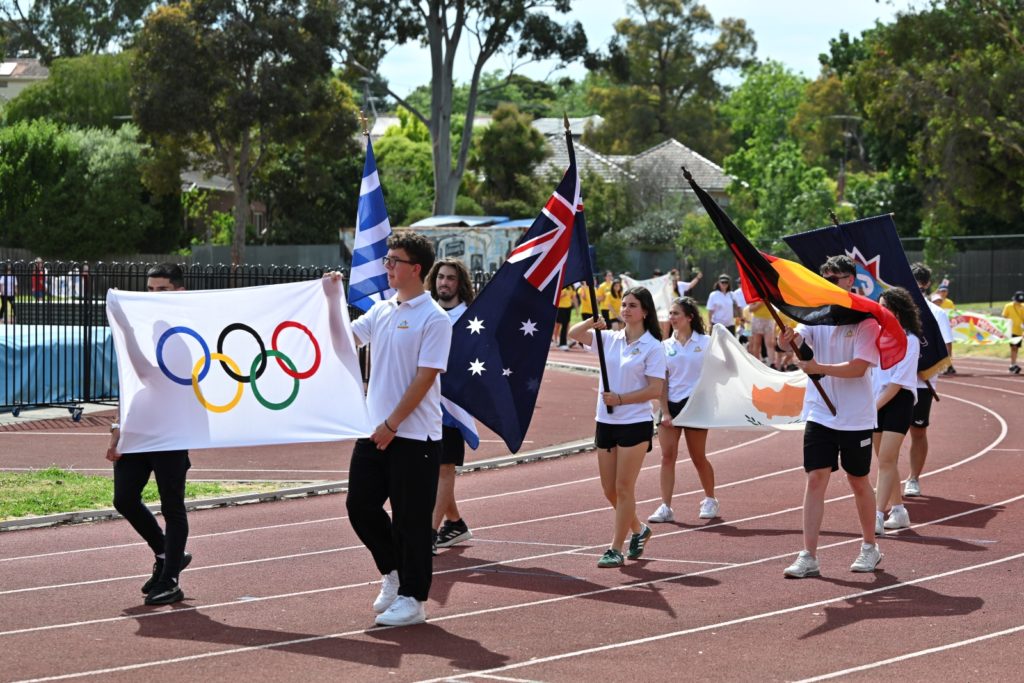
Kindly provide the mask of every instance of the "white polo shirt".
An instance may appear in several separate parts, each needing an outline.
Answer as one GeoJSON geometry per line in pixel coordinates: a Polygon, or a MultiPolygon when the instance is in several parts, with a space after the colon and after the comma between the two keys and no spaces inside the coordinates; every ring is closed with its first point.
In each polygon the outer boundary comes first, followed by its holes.
{"type": "Polygon", "coordinates": [[[691,395],[696,385],[703,364],[704,354],[707,350],[711,340],[710,336],[693,332],[690,338],[684,345],[672,336],[662,342],[666,360],[668,379],[668,399],[672,402],[679,402],[691,395]]]}
{"type": "Polygon", "coordinates": [[[468,306],[465,302],[461,302],[451,309],[445,309],[441,307],[447,314],[452,325],[454,326],[463,313],[467,310],[468,306]]]}
{"type": "Polygon", "coordinates": [[[734,325],[733,307],[735,300],[732,295],[732,291],[724,292],[717,288],[710,293],[707,304],[707,308],[710,318],[711,325],[718,324],[728,327],[734,325]]]}
{"type": "MultiPolygon", "coordinates": [[[[660,342],[647,332],[632,343],[626,343],[625,329],[616,331],[602,330],[602,339],[605,355],[610,391],[622,394],[644,389],[650,378],[665,380],[666,372],[665,356],[660,342]]],[[[600,393],[603,389],[603,381],[599,385],[596,415],[596,421],[608,424],[633,424],[653,420],[650,401],[613,406],[613,413],[609,414],[600,393]]],[[[592,329],[590,349],[596,355],[597,349],[592,329]]]]}
{"type": "Polygon", "coordinates": [[[918,364],[920,355],[920,342],[918,336],[912,333],[908,333],[904,330],[907,335],[907,351],[903,359],[888,369],[882,369],[879,365],[871,369],[875,401],[889,384],[895,384],[912,392],[916,404],[916,391],[918,382],[917,375],[918,364]]]}
{"type": "MultiPolygon", "coordinates": [[[[829,376],[821,378],[820,383],[837,410],[837,415],[833,417],[814,385],[809,381],[806,389],[802,416],[805,421],[812,421],[832,429],[848,431],[872,429],[877,425],[877,414],[873,397],[871,373],[870,369],[860,378],[840,378],[829,376]]],[[[843,363],[855,359],[866,360],[872,368],[880,363],[876,343],[880,330],[879,324],[871,317],[857,324],[834,326],[821,325],[817,326],[798,325],[796,331],[814,351],[814,360],[823,364],[843,363]]]]}
{"type": "Polygon", "coordinates": [[[678,297],[685,297],[687,292],[690,288],[690,282],[679,281],[677,283],[678,297]]]}
{"type": "MultiPolygon", "coordinates": [[[[396,407],[420,367],[446,370],[452,335],[452,326],[447,313],[425,292],[409,301],[399,303],[396,295],[387,300],[376,303],[368,312],[353,322],[352,327],[358,342],[371,345],[371,373],[367,397],[368,410],[374,425],[381,424],[396,407]]],[[[440,379],[439,375],[425,396],[412,412],[397,428],[397,436],[423,441],[441,439],[440,379]]]]}
{"type": "MultiPolygon", "coordinates": [[[[952,330],[950,320],[947,311],[931,302],[926,299],[926,302],[939,328],[943,344],[952,343],[952,330]]],[[[917,384],[917,389],[926,389],[928,385],[925,380],[918,379],[917,384]]],[[[935,382],[941,373],[937,373],[928,379],[935,382]]]]}

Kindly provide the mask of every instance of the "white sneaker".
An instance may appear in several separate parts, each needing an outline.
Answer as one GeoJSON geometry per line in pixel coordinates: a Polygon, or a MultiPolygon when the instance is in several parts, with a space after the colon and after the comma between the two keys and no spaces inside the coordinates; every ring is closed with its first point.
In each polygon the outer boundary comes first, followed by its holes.
{"type": "Polygon", "coordinates": [[[409,596],[398,596],[387,610],[376,617],[375,624],[382,626],[402,626],[423,623],[426,619],[423,603],[409,596]]]}
{"type": "Polygon", "coordinates": [[[876,516],[875,531],[876,535],[880,535],[884,534],[884,513],[880,511],[876,511],[876,516]]]}
{"type": "Polygon", "coordinates": [[[662,503],[656,510],[655,512],[648,517],[648,522],[657,523],[671,522],[674,521],[674,514],[671,508],[666,504],[662,503]]]}
{"type": "Polygon", "coordinates": [[[569,346],[567,345],[559,345],[558,348],[560,350],[567,351],[569,350],[569,346]]]}
{"type": "Polygon", "coordinates": [[[909,514],[903,505],[894,506],[890,512],[888,519],[884,521],[884,529],[895,529],[910,528],[909,514]]]}
{"type": "Polygon", "coordinates": [[[373,610],[378,614],[383,613],[389,609],[396,600],[400,584],[397,570],[394,570],[388,574],[382,576],[382,587],[380,592],[373,604],[373,610]]]}
{"type": "Polygon", "coordinates": [[[903,495],[908,497],[921,496],[921,491],[918,479],[908,478],[905,483],[903,495]]]}
{"type": "Polygon", "coordinates": [[[820,576],[820,567],[816,558],[811,555],[808,551],[802,550],[792,564],[784,570],[784,576],[792,578],[800,578],[820,576]]]}
{"type": "Polygon", "coordinates": [[[850,567],[851,571],[865,573],[875,571],[883,556],[880,552],[877,544],[868,544],[862,543],[860,554],[850,567]]]}
{"type": "Polygon", "coordinates": [[[705,497],[700,506],[699,518],[704,519],[712,519],[718,516],[719,506],[717,499],[705,497]]]}

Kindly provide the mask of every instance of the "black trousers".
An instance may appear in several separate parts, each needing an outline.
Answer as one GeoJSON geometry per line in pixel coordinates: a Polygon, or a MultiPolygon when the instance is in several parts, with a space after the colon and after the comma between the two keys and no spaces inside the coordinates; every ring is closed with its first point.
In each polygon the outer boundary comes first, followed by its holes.
{"type": "Polygon", "coordinates": [[[400,581],[399,595],[412,597],[420,601],[427,601],[432,579],[432,516],[436,495],[442,441],[422,441],[396,437],[383,452],[369,439],[357,440],[351,459],[346,505],[352,527],[361,541],[370,551],[379,572],[383,575],[397,569],[400,581]],[[392,515],[386,513],[383,506],[390,499],[392,515]]]}
{"type": "Polygon", "coordinates": [[[186,450],[140,453],[127,453],[114,463],[114,506],[128,521],[156,554],[165,554],[163,578],[177,578],[180,572],[189,530],[186,509],[184,501],[186,476],[191,464],[186,450]],[[161,512],[165,520],[166,533],[160,526],[152,513],[142,501],[142,492],[152,473],[154,474],[161,501],[161,512]]]}

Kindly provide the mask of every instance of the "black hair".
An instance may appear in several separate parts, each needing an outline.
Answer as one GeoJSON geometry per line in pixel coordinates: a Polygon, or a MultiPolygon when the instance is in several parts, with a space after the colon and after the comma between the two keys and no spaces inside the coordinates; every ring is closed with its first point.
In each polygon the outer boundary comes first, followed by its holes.
{"type": "Polygon", "coordinates": [[[908,291],[901,287],[893,287],[880,294],[880,302],[884,301],[884,305],[893,313],[904,329],[920,337],[924,334],[920,316],[919,309],[908,291]]]}
{"type": "Polygon", "coordinates": [[[629,289],[623,293],[622,298],[624,300],[626,296],[632,295],[637,299],[644,313],[643,325],[646,331],[650,333],[655,339],[662,340],[662,335],[660,326],[657,316],[657,310],[650,292],[647,288],[641,286],[637,286],[629,289]]]}
{"type": "Polygon", "coordinates": [[[612,285],[610,289],[610,293],[614,295],[616,292],[616,286],[618,289],[618,297],[620,300],[623,295],[623,287],[622,282],[620,278],[614,278],[612,285]]]}
{"type": "Polygon", "coordinates": [[[700,313],[698,302],[691,297],[685,296],[674,299],[672,304],[681,308],[685,316],[689,317],[692,331],[699,334],[706,334],[706,330],[704,320],[700,313]]]}
{"type": "Polygon", "coordinates": [[[822,276],[831,273],[839,273],[852,275],[856,276],[857,272],[855,263],[851,258],[845,255],[837,255],[828,258],[820,267],[819,272],[822,276]]]}
{"type": "Polygon", "coordinates": [[[154,265],[147,270],[146,278],[164,278],[168,279],[171,285],[177,288],[182,288],[185,286],[183,269],[177,264],[167,262],[154,265]]]}
{"type": "Polygon", "coordinates": [[[433,299],[439,300],[436,283],[436,279],[441,267],[447,266],[453,268],[456,272],[458,280],[456,295],[460,301],[468,305],[472,303],[474,296],[474,291],[470,274],[464,263],[456,258],[447,257],[436,260],[430,270],[426,282],[433,299]]]}
{"type": "Polygon", "coordinates": [[[418,233],[405,231],[401,233],[395,233],[388,240],[387,245],[388,249],[401,249],[406,253],[412,263],[421,266],[419,275],[421,282],[424,281],[435,260],[435,252],[432,242],[426,237],[418,233]]]}
{"type": "Polygon", "coordinates": [[[932,275],[931,269],[927,265],[922,262],[916,262],[911,265],[911,271],[919,287],[923,289],[929,286],[931,281],[932,275]]]}

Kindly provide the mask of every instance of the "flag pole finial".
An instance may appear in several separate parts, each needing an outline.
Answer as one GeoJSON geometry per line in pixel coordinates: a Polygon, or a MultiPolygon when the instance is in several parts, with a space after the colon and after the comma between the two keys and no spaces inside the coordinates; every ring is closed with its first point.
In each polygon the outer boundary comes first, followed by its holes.
{"type": "Polygon", "coordinates": [[[838,227],[839,225],[839,221],[837,216],[834,210],[829,209],[828,213],[830,218],[835,226],[838,227]]]}
{"type": "Polygon", "coordinates": [[[363,134],[368,137],[369,135],[368,120],[363,110],[360,110],[359,115],[360,121],[362,122],[363,130],[363,134]]]}
{"type": "Polygon", "coordinates": [[[566,132],[570,132],[570,125],[569,120],[566,113],[564,111],[563,113],[563,124],[566,132]]]}
{"type": "Polygon", "coordinates": [[[688,181],[692,181],[692,175],[685,166],[681,166],[681,168],[683,172],[684,178],[688,181]]]}

